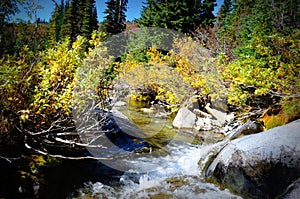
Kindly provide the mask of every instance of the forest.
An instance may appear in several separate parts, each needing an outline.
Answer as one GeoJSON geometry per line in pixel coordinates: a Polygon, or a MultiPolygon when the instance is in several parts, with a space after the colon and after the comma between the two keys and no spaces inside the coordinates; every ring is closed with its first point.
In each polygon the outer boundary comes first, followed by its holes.
{"type": "MultiPolygon", "coordinates": [[[[73,113],[79,109],[76,104],[73,94],[78,89],[83,93],[93,92],[93,103],[104,106],[106,101],[110,96],[112,85],[126,74],[133,74],[131,98],[136,101],[160,104],[171,115],[176,113],[189,97],[196,95],[201,100],[222,100],[245,121],[250,118],[261,121],[266,129],[286,124],[300,118],[300,0],[225,0],[216,14],[213,13],[217,0],[185,0],[181,1],[169,0],[145,0],[141,13],[141,17],[131,22],[126,21],[126,15],[128,0],[107,0],[104,21],[98,22],[95,0],[70,0],[52,1],[55,6],[50,21],[41,21],[36,14],[37,5],[26,0],[9,0],[0,2],[0,112],[0,160],[8,163],[22,157],[27,164],[27,170],[19,171],[24,181],[30,179],[34,181],[36,177],[34,171],[38,167],[54,164],[60,161],[54,158],[75,158],[71,151],[74,146],[83,147],[70,132],[75,132],[73,113]],[[149,27],[163,28],[185,34],[185,39],[174,39],[172,45],[176,50],[167,51],[157,48],[156,37],[142,30],[149,27]],[[119,57],[110,57],[104,42],[117,34],[133,34],[134,39],[123,46],[128,50],[119,57]],[[26,6],[32,22],[13,22],[9,19],[17,13],[20,5],[26,6]],[[203,50],[196,56],[191,56],[190,49],[199,47],[203,50]],[[152,46],[148,47],[144,43],[152,41],[152,46]],[[28,157],[23,155],[26,150],[30,150],[28,157]],[[84,79],[79,86],[78,79],[84,79]],[[81,69],[86,73],[83,78],[81,69]],[[154,66],[168,66],[160,68],[154,66]]],[[[155,33],[157,37],[164,37],[159,33],[155,33]]]]}

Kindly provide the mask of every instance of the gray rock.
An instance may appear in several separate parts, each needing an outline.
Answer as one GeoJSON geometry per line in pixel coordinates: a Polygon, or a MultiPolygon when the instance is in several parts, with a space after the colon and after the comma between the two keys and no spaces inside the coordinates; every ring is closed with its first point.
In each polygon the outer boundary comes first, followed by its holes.
{"type": "Polygon", "coordinates": [[[240,126],[235,130],[227,135],[226,138],[231,139],[231,140],[236,138],[240,136],[241,135],[246,135],[258,133],[264,130],[262,124],[258,123],[254,121],[251,120],[240,126]]]}
{"type": "Polygon", "coordinates": [[[216,109],[211,109],[213,108],[209,107],[210,104],[208,103],[205,107],[206,111],[211,114],[214,118],[218,120],[221,126],[225,124],[227,116],[227,114],[223,112],[216,109]]]}
{"type": "Polygon", "coordinates": [[[268,197],[273,198],[284,191],[289,184],[300,177],[300,120],[298,120],[283,126],[274,128],[267,131],[252,135],[248,135],[230,142],[221,150],[204,172],[207,177],[212,177],[224,186],[236,192],[241,194],[245,197],[256,198],[264,198],[268,197]]]}
{"type": "Polygon", "coordinates": [[[195,123],[197,118],[196,114],[195,114],[192,112],[187,108],[180,108],[177,114],[172,123],[173,127],[178,128],[193,128],[195,127],[195,123]]]}
{"type": "Polygon", "coordinates": [[[114,106],[117,107],[126,106],[127,104],[127,103],[122,101],[118,101],[114,103],[114,106]]]}

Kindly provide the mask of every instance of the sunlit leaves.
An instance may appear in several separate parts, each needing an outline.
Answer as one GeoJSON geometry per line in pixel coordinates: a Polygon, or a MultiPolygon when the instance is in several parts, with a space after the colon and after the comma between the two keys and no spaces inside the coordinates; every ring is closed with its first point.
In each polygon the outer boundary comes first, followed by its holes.
{"type": "Polygon", "coordinates": [[[66,114],[71,114],[72,104],[72,93],[73,89],[74,79],[75,70],[81,65],[83,56],[84,56],[83,49],[83,44],[85,41],[83,38],[79,37],[77,41],[72,44],[72,48],[69,50],[69,39],[65,40],[64,42],[59,44],[54,48],[49,49],[41,53],[41,59],[38,65],[39,68],[40,80],[39,84],[36,86],[35,91],[34,100],[32,105],[37,114],[45,113],[44,114],[54,113],[62,109],[66,114]]]}
{"type": "MultiPolygon", "coordinates": [[[[248,41],[248,45],[239,47],[238,58],[230,62],[223,61],[223,65],[225,73],[223,75],[224,81],[231,81],[231,92],[229,102],[240,105],[244,105],[249,99],[253,100],[253,96],[258,97],[275,92],[277,92],[284,96],[294,95],[299,93],[299,85],[300,69],[298,64],[299,62],[299,41],[300,42],[299,38],[293,38],[290,36],[281,36],[277,33],[272,35],[267,35],[263,36],[253,35],[252,39],[248,41]],[[295,52],[298,53],[296,56],[295,52]]],[[[223,56],[222,60],[225,59],[223,56]]]]}
{"type": "Polygon", "coordinates": [[[215,72],[217,69],[213,67],[214,63],[214,59],[212,59],[206,49],[202,48],[199,44],[190,38],[180,40],[176,38],[173,44],[174,48],[175,49],[168,52],[159,51],[154,45],[144,53],[140,50],[140,55],[144,57],[144,59],[139,59],[140,56],[136,56],[136,51],[132,51],[127,54],[126,55],[120,65],[119,78],[123,78],[130,86],[139,92],[132,93],[132,97],[136,100],[139,100],[151,102],[158,101],[168,105],[171,111],[176,111],[179,106],[196,91],[200,91],[207,94],[217,88],[222,88],[221,84],[213,88],[212,83],[214,84],[220,80],[219,75],[215,72]]]}

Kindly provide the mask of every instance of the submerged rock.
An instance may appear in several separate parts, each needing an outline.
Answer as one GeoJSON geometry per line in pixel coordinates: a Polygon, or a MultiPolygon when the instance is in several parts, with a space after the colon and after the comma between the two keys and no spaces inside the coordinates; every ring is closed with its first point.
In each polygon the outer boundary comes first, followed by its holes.
{"type": "Polygon", "coordinates": [[[116,107],[126,106],[128,104],[126,102],[122,101],[118,101],[113,105],[116,107]]]}
{"type": "Polygon", "coordinates": [[[283,126],[271,129],[267,131],[252,135],[248,135],[230,142],[223,148],[211,162],[204,172],[206,176],[212,178],[222,185],[237,193],[241,194],[245,197],[250,198],[273,198],[283,192],[289,184],[300,177],[300,120],[298,120],[283,126]]]}

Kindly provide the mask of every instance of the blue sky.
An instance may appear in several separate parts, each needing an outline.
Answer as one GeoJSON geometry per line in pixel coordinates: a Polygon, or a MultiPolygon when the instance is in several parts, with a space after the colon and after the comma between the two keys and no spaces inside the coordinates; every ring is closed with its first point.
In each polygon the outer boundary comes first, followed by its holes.
{"type": "MultiPolygon", "coordinates": [[[[126,15],[128,21],[131,21],[135,18],[139,18],[141,9],[145,0],[128,0],[127,11],[126,15]]],[[[38,0],[38,4],[43,6],[43,9],[39,9],[37,12],[37,17],[43,20],[49,21],[49,20],[54,9],[54,3],[50,0],[38,0]]],[[[106,8],[105,0],[96,0],[96,5],[98,17],[98,21],[103,21],[104,14],[103,13],[106,8]]],[[[14,20],[21,19],[25,21],[29,21],[29,18],[25,12],[22,8],[20,8],[21,12],[16,14],[12,19],[14,20]]],[[[223,4],[223,0],[217,0],[217,6],[215,9],[215,13],[219,8],[219,6],[223,4]]],[[[60,2],[60,0],[55,1],[60,2]]]]}

